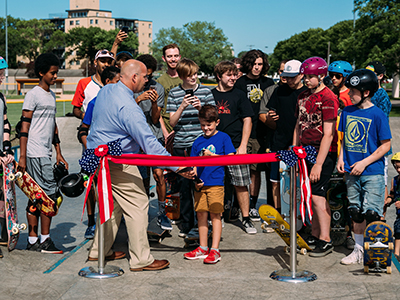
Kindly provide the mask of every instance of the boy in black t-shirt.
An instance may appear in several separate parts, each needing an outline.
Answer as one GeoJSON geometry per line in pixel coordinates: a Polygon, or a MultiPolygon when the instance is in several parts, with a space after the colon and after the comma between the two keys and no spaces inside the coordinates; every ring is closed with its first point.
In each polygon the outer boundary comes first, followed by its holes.
{"type": "MultiPolygon", "coordinates": [[[[260,102],[262,98],[264,90],[268,87],[273,85],[274,83],[272,79],[265,77],[270,67],[266,56],[261,50],[252,50],[247,52],[242,59],[241,71],[247,74],[237,80],[235,87],[245,92],[253,110],[252,125],[251,133],[247,147],[248,154],[265,153],[266,148],[265,143],[265,138],[268,128],[260,121],[258,116],[260,108],[260,102]]],[[[261,171],[265,171],[265,164],[252,164],[250,167],[251,178],[250,191],[250,216],[253,221],[260,221],[260,219],[256,206],[260,189],[261,181],[261,171]]],[[[267,173],[267,181],[269,177],[267,173]]]]}
{"type": "MultiPolygon", "coordinates": [[[[238,89],[234,88],[235,83],[238,70],[234,63],[227,61],[222,61],[215,66],[214,71],[218,84],[216,88],[212,90],[215,102],[217,106],[220,119],[220,123],[217,129],[229,135],[238,154],[246,154],[248,141],[251,131],[252,123],[251,118],[253,114],[252,108],[248,102],[244,93],[238,89]]],[[[235,188],[239,205],[242,212],[243,221],[242,222],[244,228],[247,233],[252,234],[257,233],[249,217],[249,194],[247,186],[250,184],[250,171],[248,165],[240,165],[236,166],[228,166],[229,172],[225,172],[230,175],[232,184],[235,188]]],[[[231,193],[226,192],[226,197],[231,197],[231,193]]],[[[229,182],[224,186],[229,189],[229,182]]]]}

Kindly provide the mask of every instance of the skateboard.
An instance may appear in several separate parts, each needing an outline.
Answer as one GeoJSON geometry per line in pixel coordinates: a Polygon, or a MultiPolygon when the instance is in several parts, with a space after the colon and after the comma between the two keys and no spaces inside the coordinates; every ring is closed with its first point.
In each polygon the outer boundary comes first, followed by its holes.
{"type": "MultiPolygon", "coordinates": [[[[290,226],[283,218],[276,209],[269,205],[264,204],[260,206],[259,210],[259,214],[262,219],[267,222],[269,227],[273,228],[275,231],[282,239],[286,244],[285,250],[287,253],[290,249],[290,226]]],[[[300,235],[296,232],[297,238],[297,249],[300,254],[305,255],[308,251],[312,251],[312,250],[300,235]]],[[[262,224],[262,229],[266,229],[265,223],[262,224]]]]}
{"type": "Polygon", "coordinates": [[[164,176],[166,184],[166,202],[165,200],[166,205],[165,209],[167,217],[171,220],[178,220],[180,217],[180,192],[179,194],[180,187],[178,183],[178,179],[177,174],[173,172],[167,171],[167,173],[164,173],[164,176]]]}
{"type": "MultiPolygon", "coordinates": [[[[281,207],[281,214],[284,220],[288,223],[290,216],[290,168],[282,161],[280,161],[279,169],[280,175],[280,185],[281,207]]],[[[297,231],[299,231],[303,226],[299,207],[301,199],[300,200],[301,195],[300,190],[300,183],[297,177],[296,191],[297,205],[297,218],[298,222],[296,222],[297,231]]]]}
{"type": "Polygon", "coordinates": [[[329,204],[331,211],[331,229],[330,233],[333,245],[336,246],[342,245],[346,240],[349,229],[347,211],[348,202],[347,195],[347,188],[342,176],[332,175],[330,180],[328,189],[327,194],[327,200],[329,204]]]}
{"type": "Polygon", "coordinates": [[[6,222],[8,237],[8,250],[10,251],[14,250],[17,244],[19,238],[19,234],[20,230],[25,230],[28,226],[24,223],[19,224],[18,220],[16,198],[15,187],[15,183],[9,179],[11,173],[12,175],[14,171],[14,162],[6,165],[4,164],[2,165],[3,171],[3,188],[5,205],[6,217],[6,222]]]}
{"type": "MultiPolygon", "coordinates": [[[[13,173],[8,176],[11,181],[15,181],[16,185],[20,188],[29,199],[29,207],[30,213],[35,213],[38,208],[45,216],[52,217],[57,215],[59,206],[60,206],[62,201],[62,197],[57,198],[57,203],[46,194],[43,190],[30,175],[26,172],[22,175],[20,171],[15,174],[13,173]]],[[[18,166],[17,162],[15,168],[17,168],[18,166]]]]}
{"type": "MultiPolygon", "coordinates": [[[[184,241],[185,243],[184,248],[195,247],[200,246],[199,239],[199,235],[198,228],[193,228],[188,234],[185,238],[184,241]]],[[[208,239],[212,237],[212,227],[210,224],[208,231],[208,239]]]]}
{"type": "Polygon", "coordinates": [[[371,271],[378,272],[386,271],[387,274],[391,274],[391,270],[392,254],[394,247],[393,238],[393,234],[392,229],[385,223],[380,221],[376,221],[369,224],[366,228],[364,234],[364,272],[367,273],[371,271]]]}
{"type": "Polygon", "coordinates": [[[163,230],[157,223],[157,217],[155,217],[149,222],[147,231],[148,239],[149,241],[161,243],[165,237],[170,237],[170,231],[168,230],[163,230]]]}

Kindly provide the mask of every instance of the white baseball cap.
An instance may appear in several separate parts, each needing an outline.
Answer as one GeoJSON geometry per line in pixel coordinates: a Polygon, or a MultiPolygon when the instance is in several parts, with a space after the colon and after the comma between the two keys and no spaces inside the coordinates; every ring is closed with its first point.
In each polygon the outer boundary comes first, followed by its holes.
{"type": "Polygon", "coordinates": [[[294,77],[298,75],[299,75],[300,72],[301,62],[297,60],[291,60],[287,62],[284,67],[284,71],[279,75],[282,77],[294,77]]]}
{"type": "Polygon", "coordinates": [[[111,59],[115,60],[114,55],[115,54],[111,52],[106,49],[102,49],[104,50],[100,50],[96,53],[95,60],[97,60],[99,58],[113,58],[111,59]]]}

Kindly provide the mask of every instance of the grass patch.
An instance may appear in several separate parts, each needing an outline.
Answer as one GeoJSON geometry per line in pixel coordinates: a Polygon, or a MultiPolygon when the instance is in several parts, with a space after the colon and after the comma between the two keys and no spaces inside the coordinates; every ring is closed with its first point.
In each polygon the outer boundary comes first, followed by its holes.
{"type": "Polygon", "coordinates": [[[389,117],[400,117],[400,106],[392,106],[392,107],[389,117]]]}

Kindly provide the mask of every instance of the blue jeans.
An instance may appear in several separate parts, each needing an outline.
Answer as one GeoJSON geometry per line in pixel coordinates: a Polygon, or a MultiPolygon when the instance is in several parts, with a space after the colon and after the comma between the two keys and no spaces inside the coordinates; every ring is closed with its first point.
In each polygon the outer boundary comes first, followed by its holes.
{"type": "Polygon", "coordinates": [[[347,194],[349,202],[349,208],[354,207],[358,208],[364,215],[367,210],[372,210],[376,212],[381,216],[383,216],[383,212],[385,189],[385,184],[384,175],[377,175],[357,176],[346,174],[345,179],[347,187],[347,194]]]}

